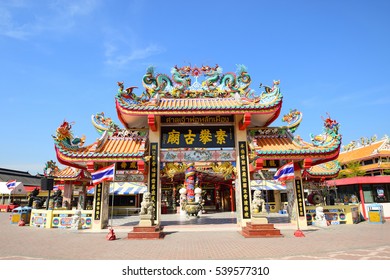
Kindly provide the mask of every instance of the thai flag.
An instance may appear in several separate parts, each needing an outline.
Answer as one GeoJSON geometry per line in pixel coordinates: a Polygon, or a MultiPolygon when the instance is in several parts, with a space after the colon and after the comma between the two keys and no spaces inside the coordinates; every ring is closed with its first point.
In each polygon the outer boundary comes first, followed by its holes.
{"type": "Polygon", "coordinates": [[[98,170],[95,172],[91,173],[92,177],[92,181],[93,185],[99,184],[100,183],[104,181],[113,181],[115,172],[114,173],[115,168],[115,164],[113,164],[111,165],[98,170]]]}
{"type": "Polygon", "coordinates": [[[295,163],[291,162],[284,165],[280,168],[277,171],[274,176],[274,180],[279,181],[283,181],[292,180],[295,178],[294,171],[294,164],[295,163]]]}
{"type": "Polygon", "coordinates": [[[7,188],[10,189],[14,189],[16,186],[16,180],[9,180],[6,184],[7,188]]]}

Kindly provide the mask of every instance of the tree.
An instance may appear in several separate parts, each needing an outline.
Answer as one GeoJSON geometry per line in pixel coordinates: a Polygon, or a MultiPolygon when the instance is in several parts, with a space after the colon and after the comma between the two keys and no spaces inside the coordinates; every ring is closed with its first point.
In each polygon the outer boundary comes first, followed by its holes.
{"type": "Polygon", "coordinates": [[[356,161],[353,161],[346,164],[346,169],[341,170],[339,173],[338,178],[348,178],[364,176],[366,172],[361,168],[360,162],[356,161]]]}
{"type": "Polygon", "coordinates": [[[383,174],[386,175],[390,175],[390,169],[385,169],[384,171],[383,169],[383,174]]]}

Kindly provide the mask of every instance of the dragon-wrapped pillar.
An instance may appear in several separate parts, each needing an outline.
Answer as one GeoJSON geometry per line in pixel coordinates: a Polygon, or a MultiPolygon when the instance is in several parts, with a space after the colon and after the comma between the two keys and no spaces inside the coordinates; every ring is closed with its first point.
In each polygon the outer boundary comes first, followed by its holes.
{"type": "Polygon", "coordinates": [[[189,163],[185,172],[185,180],[184,184],[186,189],[187,199],[185,210],[186,210],[187,215],[197,216],[199,211],[200,211],[200,205],[199,203],[195,201],[195,192],[196,172],[195,165],[194,163],[189,163]]]}

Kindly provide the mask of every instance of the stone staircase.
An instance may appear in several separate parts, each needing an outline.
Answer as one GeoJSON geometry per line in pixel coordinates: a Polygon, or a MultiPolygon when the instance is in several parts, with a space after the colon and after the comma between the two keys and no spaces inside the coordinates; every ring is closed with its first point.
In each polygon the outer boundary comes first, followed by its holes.
{"type": "Polygon", "coordinates": [[[242,228],[241,234],[246,238],[268,238],[279,237],[283,237],[283,235],[281,234],[279,229],[274,228],[274,224],[252,224],[248,222],[246,226],[242,228]]]}

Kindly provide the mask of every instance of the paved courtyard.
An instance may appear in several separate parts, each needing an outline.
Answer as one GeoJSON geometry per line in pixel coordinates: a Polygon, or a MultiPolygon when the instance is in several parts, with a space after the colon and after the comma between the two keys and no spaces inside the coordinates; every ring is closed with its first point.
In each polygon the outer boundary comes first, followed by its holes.
{"type": "Polygon", "coordinates": [[[312,226],[304,231],[305,237],[294,237],[295,227],[288,223],[275,223],[275,227],[280,228],[284,238],[244,238],[235,223],[235,213],[211,213],[197,219],[193,218],[189,219],[172,214],[163,216],[164,231],[166,235],[163,240],[127,240],[127,234],[137,222],[138,216],[120,217],[113,220],[113,224],[117,238],[115,241],[106,241],[105,236],[109,233],[107,229],[96,232],[89,230],[73,231],[69,229],[45,229],[26,226],[22,228],[9,222],[9,213],[1,212],[0,217],[0,260],[390,260],[390,223],[378,224],[372,224],[365,222],[353,225],[333,225],[326,228],[319,228],[312,226]]]}

